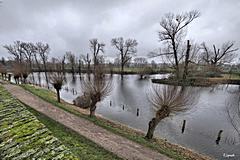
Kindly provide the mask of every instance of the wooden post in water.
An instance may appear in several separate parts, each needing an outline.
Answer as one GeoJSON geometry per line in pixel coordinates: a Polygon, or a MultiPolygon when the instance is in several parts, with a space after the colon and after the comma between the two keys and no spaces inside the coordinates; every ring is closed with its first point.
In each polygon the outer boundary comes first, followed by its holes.
{"type": "Polygon", "coordinates": [[[10,83],[11,79],[11,74],[8,74],[8,80],[10,83]]]}
{"type": "Polygon", "coordinates": [[[186,120],[183,120],[182,131],[183,134],[185,130],[186,120]]]}
{"type": "Polygon", "coordinates": [[[122,109],[124,110],[125,107],[123,103],[122,109]]]}
{"type": "Polygon", "coordinates": [[[139,108],[137,108],[137,116],[139,116],[139,108]]]}
{"type": "Polygon", "coordinates": [[[224,130],[220,130],[218,133],[217,140],[216,138],[216,143],[218,146],[221,139],[221,135],[223,131],[224,130]]]}

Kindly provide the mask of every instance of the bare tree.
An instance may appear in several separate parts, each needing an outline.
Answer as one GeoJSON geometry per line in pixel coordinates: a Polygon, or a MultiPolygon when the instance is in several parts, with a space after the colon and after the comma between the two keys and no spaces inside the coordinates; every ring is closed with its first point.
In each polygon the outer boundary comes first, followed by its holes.
{"type": "Polygon", "coordinates": [[[157,56],[166,55],[167,55],[169,60],[173,59],[173,62],[176,73],[176,77],[179,78],[179,63],[182,59],[183,57],[180,45],[181,46],[182,41],[186,34],[186,29],[187,27],[192,21],[200,16],[199,12],[195,10],[181,14],[177,14],[169,13],[164,16],[160,22],[161,30],[160,32],[159,30],[159,39],[167,44],[167,47],[164,52],[157,55],[157,56]]]}
{"type": "Polygon", "coordinates": [[[153,59],[151,62],[151,66],[154,70],[155,69],[157,68],[157,64],[153,59]]]}
{"type": "Polygon", "coordinates": [[[65,59],[66,59],[65,55],[64,55],[61,60],[61,68],[63,73],[65,74],[65,59]]]}
{"type": "Polygon", "coordinates": [[[123,37],[119,37],[117,38],[113,38],[111,41],[112,46],[114,46],[119,52],[120,57],[121,71],[121,73],[122,77],[124,72],[124,67],[126,63],[130,61],[132,57],[137,51],[136,47],[137,47],[138,44],[136,40],[134,39],[128,39],[124,41],[123,37]]]}
{"type": "Polygon", "coordinates": [[[56,69],[56,72],[51,72],[50,75],[50,82],[53,86],[55,89],[57,93],[57,100],[60,104],[60,90],[61,90],[63,85],[65,81],[65,77],[63,72],[62,71],[61,65],[55,64],[57,65],[55,69],[56,69]]]}
{"type": "Polygon", "coordinates": [[[147,64],[147,59],[143,57],[138,57],[134,59],[134,62],[137,67],[142,67],[147,64]]]}
{"type": "Polygon", "coordinates": [[[192,42],[194,41],[187,40],[187,44],[183,44],[186,45],[186,51],[183,51],[187,53],[184,55],[184,59],[183,64],[184,65],[183,70],[183,75],[182,79],[184,80],[188,77],[189,73],[189,71],[194,71],[194,67],[192,66],[199,64],[201,60],[200,55],[200,48],[199,44],[192,42]]]}
{"type": "Polygon", "coordinates": [[[41,75],[40,77],[41,66],[40,62],[39,58],[40,60],[39,55],[36,51],[33,55],[34,57],[35,62],[37,66],[38,70],[37,75],[38,73],[38,80],[40,82],[38,82],[40,86],[41,82],[41,75]]]}
{"type": "Polygon", "coordinates": [[[19,41],[15,41],[13,45],[6,45],[2,46],[6,49],[7,49],[8,53],[11,54],[16,62],[22,63],[23,59],[24,59],[24,55],[21,47],[21,42],[19,41]]]}
{"type": "Polygon", "coordinates": [[[114,60],[114,64],[115,66],[119,66],[120,65],[120,61],[119,57],[116,57],[114,60]]]}
{"type": "Polygon", "coordinates": [[[13,70],[14,74],[15,72],[15,77],[20,77],[16,79],[22,78],[25,80],[23,82],[25,83],[28,76],[31,71],[31,67],[29,67],[29,63],[31,63],[32,59],[32,53],[36,50],[32,49],[32,45],[30,48],[28,44],[28,43],[23,42],[19,41],[15,41],[13,45],[4,45],[3,47],[8,50],[8,51],[12,56],[13,54],[13,59],[15,60],[13,70]],[[20,68],[15,68],[15,67],[19,67],[20,68]]]}
{"type": "Polygon", "coordinates": [[[100,43],[99,44],[98,39],[94,38],[96,39],[93,39],[89,40],[90,44],[90,49],[92,53],[93,57],[93,61],[94,69],[95,71],[96,65],[100,64],[99,63],[99,56],[100,52],[103,53],[104,53],[104,49],[105,45],[104,43],[100,43]]]}
{"type": "Polygon", "coordinates": [[[67,53],[66,51],[66,57],[69,63],[70,63],[72,76],[74,77],[75,73],[75,70],[74,70],[76,63],[76,58],[74,54],[72,52],[68,51],[67,53]]]}
{"type": "Polygon", "coordinates": [[[213,50],[212,50],[204,43],[201,44],[202,54],[202,60],[206,63],[215,66],[215,67],[221,65],[225,63],[229,63],[230,62],[235,58],[235,54],[238,49],[234,47],[234,42],[225,42],[224,44],[223,42],[221,49],[216,47],[216,45],[213,45],[213,50]]]}
{"type": "Polygon", "coordinates": [[[78,63],[78,70],[80,78],[81,79],[82,68],[83,64],[83,57],[81,56],[79,56],[78,63]]]}
{"type": "Polygon", "coordinates": [[[56,65],[57,67],[59,63],[57,58],[53,57],[52,56],[50,66],[47,67],[50,68],[50,72],[56,71],[56,65]]]}
{"type": "Polygon", "coordinates": [[[36,46],[32,43],[28,42],[30,43],[22,42],[20,45],[20,47],[23,49],[21,49],[24,54],[26,58],[29,70],[29,71],[32,75],[32,79],[34,82],[34,77],[32,69],[33,59],[33,57],[37,50],[36,46]]]}
{"type": "Polygon", "coordinates": [[[20,62],[14,62],[13,64],[13,68],[12,70],[16,85],[17,84],[21,83],[20,82],[20,78],[22,80],[23,77],[24,79],[23,81],[25,84],[26,80],[28,74],[24,65],[19,63],[20,62]]]}
{"type": "Polygon", "coordinates": [[[149,125],[148,130],[146,136],[147,139],[152,139],[155,129],[159,122],[165,118],[178,113],[187,111],[194,101],[193,93],[188,90],[183,89],[185,88],[178,88],[175,86],[166,86],[166,85],[161,88],[160,86],[156,85],[157,86],[153,86],[151,91],[149,95],[149,100],[153,106],[156,113],[155,117],[149,122],[149,125]]]}
{"type": "Polygon", "coordinates": [[[87,63],[87,72],[89,75],[91,68],[90,70],[91,60],[88,53],[87,53],[86,57],[85,55],[82,55],[83,59],[83,60],[85,63],[86,65],[87,63]]]}
{"type": "Polygon", "coordinates": [[[0,72],[2,76],[2,79],[6,79],[7,71],[6,67],[4,63],[0,63],[0,72]]]}
{"type": "MultiPolygon", "coordinates": [[[[38,54],[43,64],[44,70],[46,81],[48,87],[49,89],[49,82],[47,72],[47,64],[48,56],[50,49],[49,45],[47,43],[45,44],[41,42],[37,42],[39,43],[36,43],[37,50],[37,54],[38,54]]],[[[37,59],[35,54],[35,60],[37,59]]]]}
{"type": "Polygon", "coordinates": [[[143,57],[137,57],[139,58],[135,58],[134,61],[136,67],[138,67],[137,70],[138,74],[140,75],[140,79],[143,79],[144,75],[149,74],[151,72],[151,68],[147,66],[147,59],[143,57]]]}
{"type": "Polygon", "coordinates": [[[81,82],[82,91],[87,99],[90,99],[89,110],[90,108],[90,117],[95,116],[96,104],[102,100],[109,95],[112,89],[112,83],[111,79],[107,79],[107,77],[103,76],[103,71],[101,67],[97,67],[94,75],[94,79],[85,79],[82,81],[81,82]]]}
{"type": "Polygon", "coordinates": [[[183,80],[185,80],[188,74],[188,67],[190,60],[189,61],[190,55],[190,49],[191,47],[190,42],[191,41],[187,40],[187,48],[185,57],[185,61],[183,75],[183,80]]]}

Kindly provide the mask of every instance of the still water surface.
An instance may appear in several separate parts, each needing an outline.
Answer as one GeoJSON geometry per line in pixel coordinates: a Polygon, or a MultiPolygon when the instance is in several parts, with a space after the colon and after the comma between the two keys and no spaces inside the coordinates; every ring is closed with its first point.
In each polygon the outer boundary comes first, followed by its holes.
{"type": "MultiPolygon", "coordinates": [[[[207,87],[203,88],[195,87],[198,93],[198,97],[192,109],[185,113],[168,118],[162,121],[156,128],[155,135],[162,137],[173,143],[179,144],[185,147],[190,148],[200,153],[203,153],[217,159],[225,159],[223,155],[226,154],[235,154],[235,157],[230,159],[240,159],[240,138],[229,119],[228,112],[232,114],[236,113],[236,108],[239,107],[239,87],[235,85],[221,85],[213,87],[207,87]],[[220,130],[224,130],[223,131],[219,144],[215,144],[220,130]],[[181,130],[183,121],[186,120],[186,128],[183,134],[181,130]]],[[[139,75],[125,75],[122,81],[120,75],[113,75],[113,89],[110,96],[109,96],[100,103],[97,104],[97,113],[109,119],[125,124],[129,126],[146,132],[148,127],[148,123],[154,115],[154,111],[149,102],[147,96],[152,85],[151,78],[161,77],[165,77],[168,75],[152,75],[149,79],[139,80],[139,75]],[[135,115],[138,107],[140,111],[139,116],[135,115]],[[110,101],[112,101],[112,105],[110,107],[110,101]]],[[[81,95],[81,84],[79,76],[77,74],[75,81],[72,80],[71,74],[66,74],[67,82],[61,91],[61,98],[70,103],[78,96],[81,95]],[[72,89],[76,90],[73,95],[72,89]]],[[[240,117],[235,116],[234,124],[240,129],[240,117]]],[[[41,83],[45,85],[44,76],[41,73],[41,83]]],[[[35,79],[37,79],[37,74],[35,74],[35,79]]]]}

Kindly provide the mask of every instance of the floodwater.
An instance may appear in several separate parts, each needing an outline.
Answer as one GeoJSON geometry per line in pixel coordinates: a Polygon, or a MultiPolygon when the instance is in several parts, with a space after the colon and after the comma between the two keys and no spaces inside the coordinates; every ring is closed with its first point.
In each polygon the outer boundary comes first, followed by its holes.
{"type": "MultiPolygon", "coordinates": [[[[186,112],[167,118],[160,122],[155,131],[155,135],[165,139],[172,143],[175,143],[212,157],[218,159],[228,159],[227,155],[233,155],[235,156],[229,159],[240,159],[240,136],[236,130],[240,131],[240,115],[235,114],[239,111],[239,101],[240,91],[238,86],[234,85],[220,85],[213,87],[203,87],[205,88],[194,87],[195,93],[197,92],[194,105],[186,112]],[[184,133],[182,133],[182,128],[183,120],[186,120],[186,127],[184,133]],[[221,138],[218,138],[218,133],[222,129],[221,138]]],[[[168,75],[151,75],[149,79],[139,80],[139,75],[125,75],[123,79],[121,79],[120,75],[113,75],[113,89],[109,96],[101,102],[97,104],[97,108],[96,112],[104,117],[124,124],[129,126],[146,132],[148,127],[148,122],[154,117],[154,111],[147,97],[150,91],[152,85],[151,78],[160,77],[165,77],[168,75]],[[139,116],[137,116],[137,109],[139,109],[139,116]]],[[[81,84],[79,76],[78,74],[73,81],[71,74],[66,74],[67,82],[61,91],[61,98],[70,103],[78,96],[82,95],[80,86],[81,84]]],[[[44,76],[45,75],[41,74],[42,79],[41,83],[45,85],[44,76]]],[[[37,79],[37,74],[35,74],[35,79],[37,79]]],[[[82,76],[86,78],[86,75],[82,76]]]]}

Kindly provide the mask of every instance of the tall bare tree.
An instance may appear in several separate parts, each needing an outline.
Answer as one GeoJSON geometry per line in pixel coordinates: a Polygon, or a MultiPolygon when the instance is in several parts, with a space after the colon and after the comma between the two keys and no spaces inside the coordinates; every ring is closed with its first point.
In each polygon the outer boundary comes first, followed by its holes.
{"type": "Polygon", "coordinates": [[[123,76],[124,71],[124,67],[126,63],[130,61],[133,55],[137,52],[137,48],[136,48],[138,44],[136,40],[134,39],[128,39],[124,41],[123,37],[119,37],[117,38],[113,38],[111,41],[112,46],[114,46],[119,52],[120,57],[121,71],[121,75],[123,76]]]}
{"type": "Polygon", "coordinates": [[[204,43],[201,44],[202,54],[202,60],[206,63],[215,66],[215,67],[221,65],[225,63],[228,63],[232,61],[236,54],[235,54],[238,49],[234,47],[234,42],[226,42],[222,44],[221,48],[217,48],[216,45],[213,45],[213,49],[211,49],[204,43]]]}
{"type": "Polygon", "coordinates": [[[24,58],[24,56],[21,46],[21,41],[15,41],[13,45],[6,45],[2,46],[6,49],[7,49],[8,53],[12,55],[14,60],[19,63],[23,63],[22,62],[24,58]]]}
{"type": "Polygon", "coordinates": [[[149,122],[149,125],[148,130],[146,136],[147,139],[152,139],[155,129],[160,121],[164,119],[165,118],[178,113],[187,111],[192,104],[194,103],[195,95],[189,90],[187,90],[183,88],[178,88],[175,86],[166,86],[160,87],[158,84],[157,86],[153,86],[151,91],[149,95],[149,100],[150,102],[153,106],[156,113],[154,118],[149,122]]]}
{"type": "Polygon", "coordinates": [[[41,77],[40,73],[42,73],[39,71],[43,70],[41,68],[41,66],[39,58],[40,60],[39,55],[36,51],[34,54],[33,54],[36,65],[38,69],[37,76],[38,74],[38,82],[40,86],[41,82],[41,77]]]}
{"type": "Polygon", "coordinates": [[[21,46],[22,50],[22,51],[24,54],[26,58],[29,70],[29,71],[32,75],[32,80],[35,81],[34,79],[33,70],[32,72],[33,58],[35,57],[33,57],[37,50],[37,48],[33,43],[29,42],[30,43],[24,42],[22,42],[20,46],[21,46]]]}
{"type": "Polygon", "coordinates": [[[8,52],[12,55],[15,62],[14,63],[15,66],[19,66],[21,68],[14,68],[13,66],[13,70],[18,70],[16,71],[12,71],[16,73],[17,77],[19,76],[21,79],[21,81],[23,77],[24,81],[22,82],[26,82],[26,78],[28,77],[30,68],[29,70],[27,63],[29,62],[28,58],[29,52],[26,51],[24,46],[25,42],[17,41],[15,41],[13,45],[4,45],[3,47],[8,50],[8,52]]]}
{"type": "Polygon", "coordinates": [[[64,55],[61,60],[61,68],[63,73],[65,74],[65,62],[66,56],[64,55]]]}
{"type": "Polygon", "coordinates": [[[143,57],[138,57],[134,59],[134,62],[137,67],[142,67],[147,64],[147,59],[143,57]]]}
{"type": "Polygon", "coordinates": [[[92,53],[93,57],[93,61],[94,69],[95,71],[96,65],[100,64],[99,63],[99,56],[100,52],[103,53],[104,53],[104,49],[105,45],[104,43],[100,43],[99,44],[98,39],[94,38],[96,39],[93,39],[89,40],[90,44],[90,49],[92,53]]]}
{"type": "Polygon", "coordinates": [[[185,80],[188,74],[188,67],[190,60],[189,61],[190,55],[190,51],[191,47],[190,42],[191,41],[187,40],[187,48],[185,57],[185,61],[183,75],[183,80],[185,80]]]}
{"type": "Polygon", "coordinates": [[[159,54],[160,55],[166,55],[171,58],[172,58],[174,62],[174,66],[176,73],[176,77],[179,78],[179,63],[180,61],[183,57],[181,50],[181,45],[182,41],[185,36],[187,31],[186,29],[189,24],[194,20],[200,16],[199,12],[195,10],[181,14],[177,14],[169,13],[164,16],[160,22],[161,29],[159,32],[159,37],[160,41],[164,42],[168,45],[167,46],[164,52],[159,54]]]}
{"type": "MultiPolygon", "coordinates": [[[[41,42],[37,42],[36,45],[37,49],[37,53],[39,56],[43,64],[44,71],[45,75],[46,82],[49,89],[49,81],[47,73],[47,62],[50,49],[49,45],[47,43],[45,44],[41,42]]],[[[37,59],[36,56],[35,54],[35,59],[37,59]]]]}
{"type": "Polygon", "coordinates": [[[85,63],[86,65],[87,63],[87,73],[89,74],[91,70],[90,68],[91,66],[91,60],[88,53],[87,53],[86,57],[85,55],[82,55],[83,60],[85,63]]]}
{"type": "Polygon", "coordinates": [[[82,91],[87,98],[88,99],[90,99],[89,110],[90,108],[90,117],[95,116],[96,104],[102,100],[109,95],[112,89],[112,83],[111,79],[107,79],[107,77],[105,76],[103,76],[103,71],[101,67],[99,66],[100,67],[96,67],[95,73],[93,79],[85,79],[82,81],[81,82],[82,91]]]}
{"type": "Polygon", "coordinates": [[[66,51],[66,57],[71,67],[71,71],[73,78],[75,74],[76,57],[72,52],[68,51],[67,53],[66,51]]]}
{"type": "Polygon", "coordinates": [[[147,59],[143,57],[138,57],[134,59],[134,63],[137,68],[138,66],[138,69],[137,69],[139,76],[140,74],[140,79],[143,79],[144,75],[150,74],[149,73],[150,69],[151,71],[150,67],[147,66],[147,59]]]}
{"type": "Polygon", "coordinates": [[[81,54],[78,59],[78,72],[81,80],[82,67],[83,65],[83,58],[81,54]]]}

